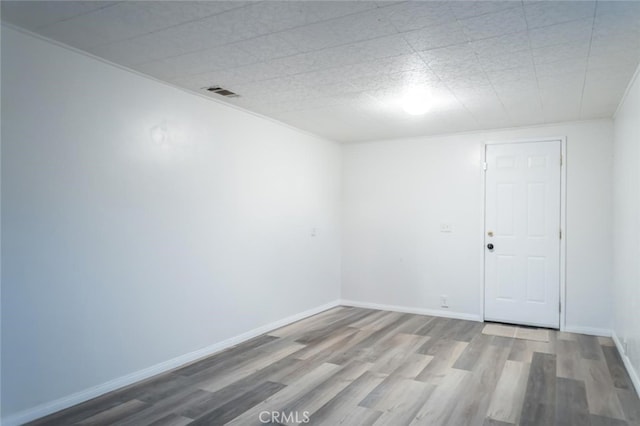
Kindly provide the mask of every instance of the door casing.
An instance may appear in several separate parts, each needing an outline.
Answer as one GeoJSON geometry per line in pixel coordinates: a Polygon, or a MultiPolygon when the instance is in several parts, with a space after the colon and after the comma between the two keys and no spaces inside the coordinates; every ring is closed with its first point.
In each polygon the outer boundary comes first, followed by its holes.
{"type": "Polygon", "coordinates": [[[481,143],[482,157],[482,163],[480,168],[481,174],[481,183],[482,205],[481,210],[482,228],[479,234],[479,242],[478,246],[481,251],[481,287],[480,291],[481,295],[480,307],[481,317],[484,322],[485,316],[485,258],[486,254],[485,245],[485,222],[486,188],[485,179],[486,149],[487,145],[508,144],[542,142],[560,141],[561,145],[562,164],[561,167],[561,184],[560,221],[562,232],[562,238],[560,244],[560,331],[566,330],[566,241],[567,237],[566,224],[566,174],[567,166],[566,137],[545,137],[543,138],[534,138],[510,140],[497,140],[485,141],[481,143]]]}

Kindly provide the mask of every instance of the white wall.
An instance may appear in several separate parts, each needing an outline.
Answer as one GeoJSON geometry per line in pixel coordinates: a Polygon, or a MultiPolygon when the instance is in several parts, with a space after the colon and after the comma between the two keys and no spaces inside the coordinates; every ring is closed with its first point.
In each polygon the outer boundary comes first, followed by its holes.
{"type": "Polygon", "coordinates": [[[629,90],[626,99],[615,117],[614,126],[614,172],[613,176],[614,190],[614,257],[613,270],[614,292],[614,332],[623,353],[625,344],[627,348],[625,360],[635,382],[636,388],[640,393],[640,382],[638,378],[640,373],[640,195],[640,79],[636,72],[636,77],[629,90]]]}
{"type": "Polygon", "coordinates": [[[15,31],[2,28],[2,412],[6,417],[201,348],[340,298],[340,147],[333,143],[175,89],[15,31]],[[152,143],[149,129],[165,120],[173,141],[167,146],[152,143]],[[312,227],[317,227],[317,237],[310,237],[312,227]]]}
{"type": "Polygon", "coordinates": [[[566,318],[567,329],[589,332],[605,332],[610,329],[611,275],[611,195],[612,125],[610,120],[478,133],[383,141],[346,145],[343,149],[343,298],[354,301],[399,306],[416,310],[440,310],[440,294],[448,295],[449,312],[477,318],[481,313],[482,245],[483,224],[481,218],[483,205],[481,160],[483,141],[567,136],[567,273],[567,295],[566,318]],[[440,232],[440,223],[452,223],[455,232],[449,234],[440,232]]]}

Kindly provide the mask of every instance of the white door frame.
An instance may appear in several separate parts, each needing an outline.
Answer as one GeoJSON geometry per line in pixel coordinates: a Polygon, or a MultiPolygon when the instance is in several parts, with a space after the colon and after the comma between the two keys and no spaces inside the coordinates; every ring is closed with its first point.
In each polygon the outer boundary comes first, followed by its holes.
{"type": "Polygon", "coordinates": [[[486,175],[485,171],[486,159],[486,149],[487,145],[522,143],[560,141],[561,145],[561,156],[562,160],[561,171],[561,181],[560,224],[562,233],[562,237],[560,243],[560,306],[560,331],[564,331],[566,327],[566,216],[566,172],[567,168],[566,141],[566,137],[545,137],[543,138],[534,138],[510,140],[494,140],[482,142],[481,147],[482,151],[481,184],[482,205],[481,209],[482,227],[479,246],[482,251],[481,260],[481,304],[480,309],[482,321],[485,319],[485,260],[486,252],[485,248],[486,192],[486,175]]]}

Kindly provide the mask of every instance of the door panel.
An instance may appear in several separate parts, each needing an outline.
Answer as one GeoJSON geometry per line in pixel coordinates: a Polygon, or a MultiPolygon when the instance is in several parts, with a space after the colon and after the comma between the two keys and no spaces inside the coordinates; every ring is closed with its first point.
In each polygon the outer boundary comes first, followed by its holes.
{"type": "Polygon", "coordinates": [[[485,319],[497,321],[559,328],[560,250],[561,141],[535,142],[486,145],[485,240],[485,319]],[[493,243],[493,249],[486,248],[493,243]]]}
{"type": "Polygon", "coordinates": [[[496,255],[497,268],[498,292],[498,298],[505,300],[515,300],[517,294],[517,290],[514,284],[518,281],[515,272],[516,267],[515,256],[503,255],[496,255]]]}

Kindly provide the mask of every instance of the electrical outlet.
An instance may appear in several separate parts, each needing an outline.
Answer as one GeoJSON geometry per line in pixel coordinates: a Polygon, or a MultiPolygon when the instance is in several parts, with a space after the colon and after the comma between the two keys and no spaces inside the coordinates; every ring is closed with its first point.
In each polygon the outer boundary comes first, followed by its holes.
{"type": "Polygon", "coordinates": [[[441,295],[441,304],[440,306],[444,308],[448,308],[447,295],[441,295]]]}
{"type": "Polygon", "coordinates": [[[441,224],[440,225],[440,232],[446,233],[450,233],[453,232],[453,228],[452,224],[447,223],[443,223],[441,224]]]}

